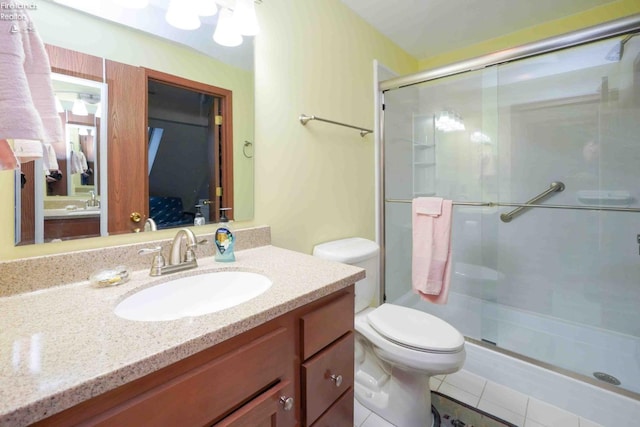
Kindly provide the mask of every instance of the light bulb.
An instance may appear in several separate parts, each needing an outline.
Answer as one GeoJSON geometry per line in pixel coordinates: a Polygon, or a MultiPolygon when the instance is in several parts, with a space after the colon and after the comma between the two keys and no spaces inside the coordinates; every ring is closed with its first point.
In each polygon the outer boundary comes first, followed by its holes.
{"type": "Polygon", "coordinates": [[[223,7],[220,12],[217,25],[213,37],[214,41],[219,44],[224,46],[233,47],[240,45],[242,42],[242,37],[234,24],[235,24],[231,10],[223,7]]]}
{"type": "Polygon", "coordinates": [[[200,21],[197,15],[193,9],[182,6],[178,0],[171,0],[165,16],[167,22],[173,27],[184,30],[194,30],[200,27],[200,21]]]}
{"type": "Polygon", "coordinates": [[[74,115],[83,116],[88,116],[88,112],[86,106],[82,100],[78,99],[76,100],[75,100],[72,108],[72,112],[74,115]]]}
{"type": "Polygon", "coordinates": [[[236,5],[233,16],[239,32],[242,35],[253,36],[259,34],[259,27],[256,16],[254,0],[236,0],[236,5]]]}

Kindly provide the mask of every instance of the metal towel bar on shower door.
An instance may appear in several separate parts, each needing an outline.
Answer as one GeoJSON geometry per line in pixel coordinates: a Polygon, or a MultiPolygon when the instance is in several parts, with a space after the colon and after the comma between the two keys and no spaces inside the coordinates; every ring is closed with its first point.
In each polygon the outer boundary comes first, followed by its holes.
{"type": "MultiPolygon", "coordinates": [[[[548,189],[523,204],[525,205],[532,205],[544,199],[554,193],[563,191],[565,187],[564,183],[557,181],[559,182],[552,182],[549,189],[548,189]]],[[[513,218],[521,214],[531,206],[520,206],[515,209],[507,213],[504,213],[499,216],[501,220],[506,223],[510,222],[513,218]]]]}
{"type": "MultiPolygon", "coordinates": [[[[500,215],[512,215],[516,211],[521,214],[523,209],[533,208],[560,209],[574,210],[597,211],[640,213],[640,208],[591,205],[578,206],[571,205],[534,204],[543,198],[552,193],[557,191],[561,191],[555,184],[562,184],[564,190],[564,184],[557,182],[552,184],[550,188],[535,198],[526,203],[487,202],[477,202],[453,201],[453,206],[464,206],[487,207],[491,208],[496,207],[516,207],[521,210],[516,209],[508,213],[500,215]]],[[[387,198],[384,202],[391,203],[412,203],[412,199],[391,199],[387,198]]]]}

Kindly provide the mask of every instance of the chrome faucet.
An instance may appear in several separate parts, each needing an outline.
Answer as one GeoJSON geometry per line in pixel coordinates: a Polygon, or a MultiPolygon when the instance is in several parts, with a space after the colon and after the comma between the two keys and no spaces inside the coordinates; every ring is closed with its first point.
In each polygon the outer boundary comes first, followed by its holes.
{"type": "Polygon", "coordinates": [[[194,233],[189,229],[183,228],[178,230],[174,238],[171,246],[169,264],[172,265],[178,265],[190,262],[194,262],[194,267],[198,265],[196,263],[196,258],[194,250],[197,245],[197,240],[194,233]],[[182,240],[186,238],[186,249],[183,256],[182,249],[182,240]]]}
{"type": "Polygon", "coordinates": [[[147,218],[145,222],[144,229],[145,233],[147,231],[157,231],[157,225],[155,221],[151,218],[147,218]]]}
{"type": "Polygon", "coordinates": [[[86,207],[98,207],[100,206],[100,202],[96,197],[95,193],[92,189],[90,192],[90,199],[85,202],[86,207]]]}
{"type": "Polygon", "coordinates": [[[195,234],[189,229],[183,228],[178,230],[172,242],[170,252],[169,263],[167,264],[164,257],[161,252],[161,247],[142,249],[137,252],[143,254],[157,253],[153,259],[150,274],[152,276],[157,276],[190,269],[198,267],[195,253],[195,249],[198,244],[195,234]],[[182,252],[183,242],[186,238],[186,249],[182,252]]]}

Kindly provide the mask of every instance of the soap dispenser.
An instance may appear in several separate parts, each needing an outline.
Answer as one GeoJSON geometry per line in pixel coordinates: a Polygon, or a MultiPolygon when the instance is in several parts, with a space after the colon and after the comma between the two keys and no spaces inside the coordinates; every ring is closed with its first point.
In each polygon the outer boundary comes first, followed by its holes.
{"type": "Polygon", "coordinates": [[[228,218],[226,216],[226,211],[232,208],[220,208],[221,213],[219,223],[216,230],[214,238],[216,249],[215,260],[222,262],[231,262],[235,261],[234,249],[235,237],[230,226],[228,218]]]}
{"type": "Polygon", "coordinates": [[[198,204],[196,206],[195,204],[196,212],[194,218],[194,226],[200,226],[205,225],[206,221],[204,216],[201,211],[202,205],[198,204]]]}

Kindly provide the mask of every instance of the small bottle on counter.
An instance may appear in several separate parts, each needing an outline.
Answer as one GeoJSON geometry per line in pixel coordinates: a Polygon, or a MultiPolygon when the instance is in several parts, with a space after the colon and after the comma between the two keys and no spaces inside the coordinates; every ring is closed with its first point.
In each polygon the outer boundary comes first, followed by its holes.
{"type": "Polygon", "coordinates": [[[235,260],[234,250],[235,238],[228,220],[226,216],[226,211],[232,208],[220,208],[221,213],[219,222],[214,237],[214,241],[216,248],[215,260],[222,262],[234,262],[235,260]]]}
{"type": "Polygon", "coordinates": [[[195,204],[196,211],[194,219],[194,226],[200,226],[205,225],[206,221],[204,216],[201,211],[202,205],[198,204],[196,206],[195,204]]]}

